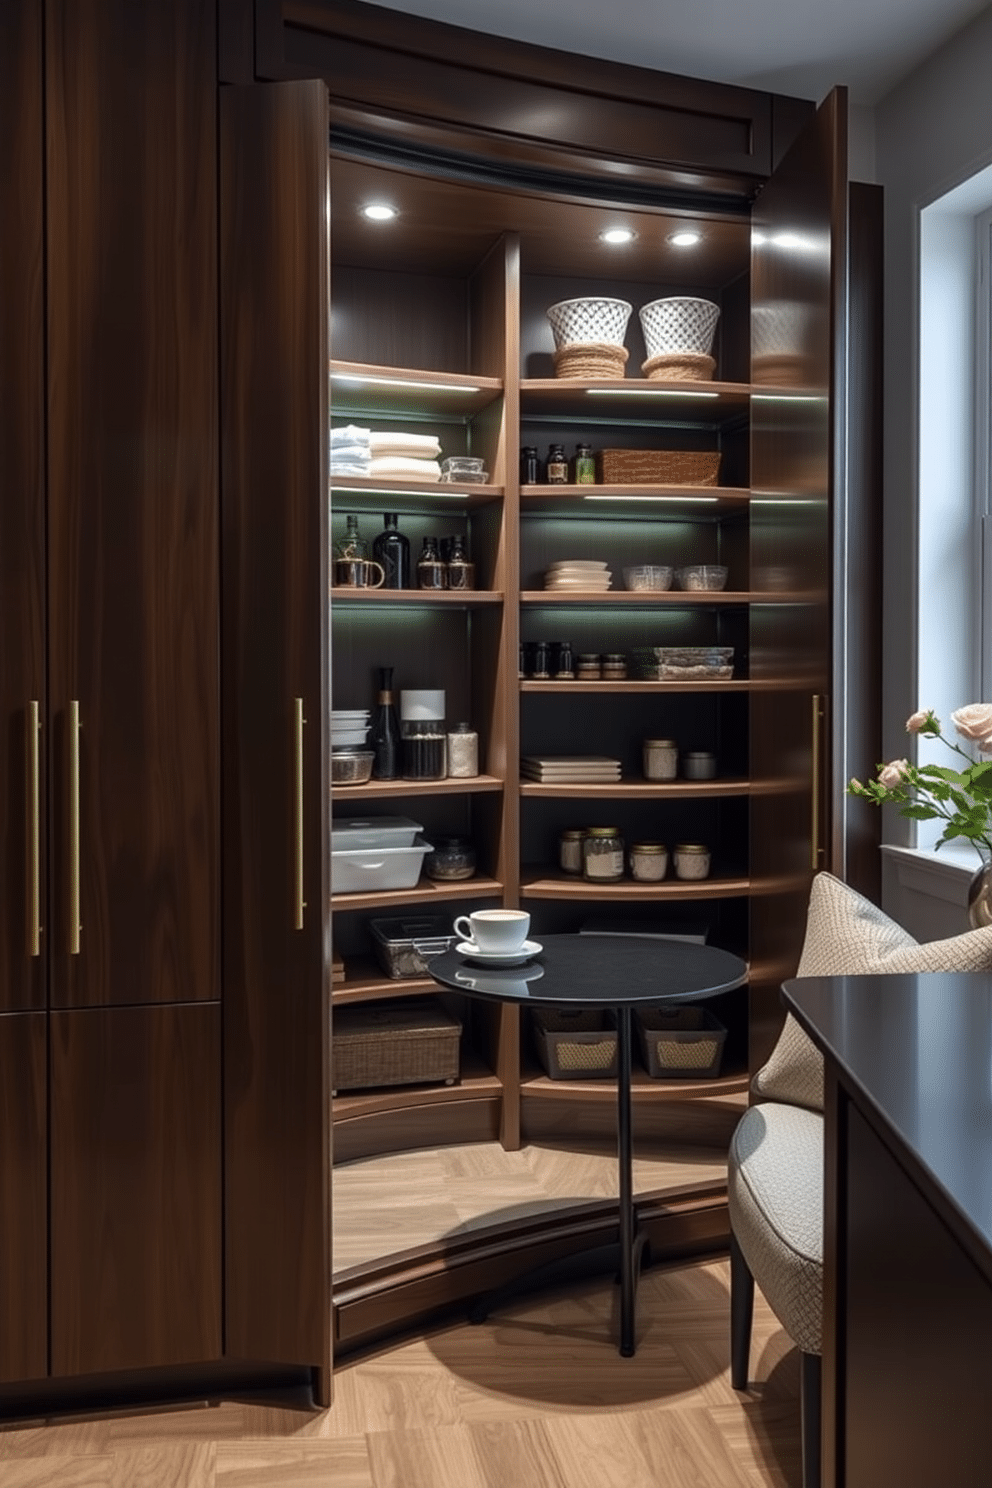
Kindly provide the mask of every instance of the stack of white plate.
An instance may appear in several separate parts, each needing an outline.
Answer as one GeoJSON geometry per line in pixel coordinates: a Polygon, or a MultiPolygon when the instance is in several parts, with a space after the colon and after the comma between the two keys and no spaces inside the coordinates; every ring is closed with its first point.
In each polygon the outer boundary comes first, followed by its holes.
{"type": "Polygon", "coordinates": [[[365,745],[369,724],[370,710],[331,710],[331,749],[355,748],[365,745]]]}
{"type": "Polygon", "coordinates": [[[545,572],[545,590],[566,591],[570,590],[598,592],[610,589],[612,575],[605,562],[589,560],[562,560],[551,565],[545,572]]]}

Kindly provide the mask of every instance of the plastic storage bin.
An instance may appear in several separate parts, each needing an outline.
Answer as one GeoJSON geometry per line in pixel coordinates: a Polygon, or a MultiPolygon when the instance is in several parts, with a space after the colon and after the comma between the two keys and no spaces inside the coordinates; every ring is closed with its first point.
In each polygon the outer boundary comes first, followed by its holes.
{"type": "Polygon", "coordinates": [[[434,848],[419,835],[410,846],[377,848],[373,846],[339,849],[332,840],[331,865],[331,884],[333,893],[365,892],[414,887],[419,879],[424,856],[434,848]]]}
{"type": "Polygon", "coordinates": [[[421,824],[402,816],[383,817],[335,818],[332,822],[332,851],[373,847],[378,848],[412,847],[418,832],[424,831],[421,824]]]}

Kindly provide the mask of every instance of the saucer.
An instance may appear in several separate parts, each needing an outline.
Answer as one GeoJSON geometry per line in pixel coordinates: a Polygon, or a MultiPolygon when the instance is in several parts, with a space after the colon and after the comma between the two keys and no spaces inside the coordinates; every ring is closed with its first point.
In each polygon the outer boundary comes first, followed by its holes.
{"type": "Polygon", "coordinates": [[[521,965],[541,951],[543,947],[540,943],[526,939],[521,946],[510,952],[484,952],[471,941],[461,941],[454,947],[458,952],[475,962],[496,967],[512,967],[521,965]]]}

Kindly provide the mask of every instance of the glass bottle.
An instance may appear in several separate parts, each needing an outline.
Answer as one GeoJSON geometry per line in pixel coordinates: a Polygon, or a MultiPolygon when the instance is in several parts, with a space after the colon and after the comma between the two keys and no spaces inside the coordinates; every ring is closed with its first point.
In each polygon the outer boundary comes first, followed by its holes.
{"type": "Polygon", "coordinates": [[[409,541],[398,529],[398,515],[386,513],[384,517],[385,528],[373,541],[372,556],[382,566],[385,575],[383,586],[388,589],[402,589],[410,587],[411,558],[409,541]]]}
{"type": "Polygon", "coordinates": [[[400,778],[401,739],[399,720],[392,685],[393,667],[379,668],[379,689],[368,736],[368,743],[374,754],[372,774],[375,779],[391,780],[400,778]]]}
{"type": "Polygon", "coordinates": [[[445,574],[446,566],[439,554],[437,539],[432,536],[425,536],[420,557],[417,564],[417,584],[420,589],[439,590],[445,588],[445,574]]]}
{"type": "Polygon", "coordinates": [[[568,464],[565,456],[563,444],[552,444],[549,449],[549,453],[546,464],[546,480],[548,484],[568,484],[568,464]]]}
{"type": "Polygon", "coordinates": [[[369,556],[368,544],[360,535],[357,515],[349,514],[346,518],[346,534],[335,543],[334,558],[367,560],[369,556]]]}
{"type": "Polygon", "coordinates": [[[537,446],[526,446],[521,449],[520,470],[520,485],[531,485],[539,483],[540,471],[537,446]]]}
{"type": "Polygon", "coordinates": [[[588,827],[583,843],[583,875],[586,880],[603,882],[621,880],[624,875],[624,844],[618,827],[588,827]]]}
{"type": "Polygon", "coordinates": [[[595,464],[590,445],[579,442],[574,462],[574,483],[579,484],[595,484],[595,464]]]}
{"type": "Polygon", "coordinates": [[[468,557],[465,550],[465,539],[458,533],[450,538],[450,547],[447,559],[446,570],[447,588],[454,590],[469,590],[474,588],[475,578],[475,565],[468,557]]]}
{"type": "Polygon", "coordinates": [[[475,777],[479,774],[478,735],[469,722],[462,722],[454,725],[447,735],[447,759],[448,775],[452,777],[465,778],[475,777]]]}

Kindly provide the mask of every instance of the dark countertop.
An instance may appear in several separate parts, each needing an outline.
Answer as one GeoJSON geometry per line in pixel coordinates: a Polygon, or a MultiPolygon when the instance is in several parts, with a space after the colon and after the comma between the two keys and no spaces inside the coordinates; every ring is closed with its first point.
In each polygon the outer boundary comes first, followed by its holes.
{"type": "Polygon", "coordinates": [[[841,1081],[984,1271],[992,1278],[992,974],[927,974],[793,979],[783,984],[784,1001],[814,1042],[836,1066],[841,1081]]]}

